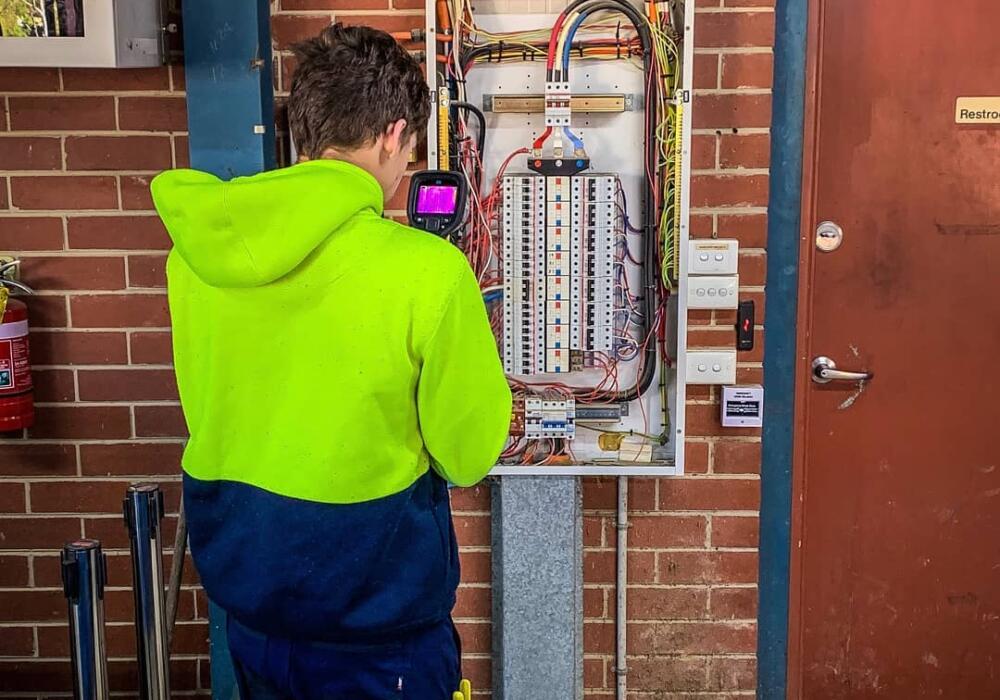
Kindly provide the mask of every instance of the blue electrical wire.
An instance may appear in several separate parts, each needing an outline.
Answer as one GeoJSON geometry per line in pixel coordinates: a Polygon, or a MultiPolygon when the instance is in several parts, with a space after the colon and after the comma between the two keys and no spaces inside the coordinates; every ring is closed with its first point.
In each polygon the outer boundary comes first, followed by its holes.
{"type": "Polygon", "coordinates": [[[580,151],[586,150],[582,139],[573,133],[569,126],[564,126],[563,131],[568,140],[569,140],[573,143],[575,150],[580,151]]]}
{"type": "Polygon", "coordinates": [[[573,39],[578,28],[589,15],[589,12],[585,12],[578,17],[570,27],[566,36],[562,60],[562,73],[564,80],[568,74],[571,49],[573,39]]]}
{"type": "MultiPolygon", "coordinates": [[[[571,49],[573,39],[577,30],[590,13],[588,12],[580,15],[570,27],[566,35],[563,53],[562,62],[563,69],[562,74],[564,81],[568,76],[571,49]]],[[[574,134],[569,126],[564,126],[563,131],[567,139],[571,141],[576,151],[584,151],[585,147],[582,139],[574,134]]]]}

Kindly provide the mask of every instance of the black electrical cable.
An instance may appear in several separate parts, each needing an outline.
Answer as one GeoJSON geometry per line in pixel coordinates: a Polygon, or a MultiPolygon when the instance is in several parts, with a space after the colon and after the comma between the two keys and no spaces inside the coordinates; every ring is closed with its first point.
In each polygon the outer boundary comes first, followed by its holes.
{"type": "Polygon", "coordinates": [[[484,113],[478,107],[471,103],[463,101],[452,101],[450,105],[457,109],[461,109],[471,113],[476,117],[479,124],[479,128],[477,134],[477,152],[482,159],[485,145],[486,119],[484,113]]]}
{"type": "MultiPolygon", "coordinates": [[[[624,391],[610,392],[607,399],[620,402],[636,400],[648,390],[655,374],[657,353],[654,324],[656,313],[656,292],[657,286],[655,262],[658,258],[656,246],[656,230],[655,191],[649,175],[643,177],[644,184],[643,206],[643,224],[644,250],[642,265],[643,290],[642,295],[643,315],[642,336],[645,340],[642,369],[634,387],[624,391]]],[[[564,12],[567,17],[582,6],[587,5],[581,12],[585,16],[597,11],[608,10],[622,13],[635,28],[642,48],[643,66],[643,76],[649,76],[652,69],[652,38],[643,18],[626,0],[575,0],[566,7],[564,12]]],[[[645,150],[645,169],[648,174],[657,173],[658,159],[655,130],[654,91],[658,88],[650,80],[646,87],[644,144],[645,150]]],[[[579,390],[577,394],[590,394],[590,390],[579,390]]],[[[564,81],[568,80],[568,75],[560,77],[564,81]]]]}
{"type": "MultiPolygon", "coordinates": [[[[652,51],[652,43],[650,34],[644,19],[632,5],[625,0],[575,0],[566,7],[563,13],[566,18],[585,5],[579,12],[584,18],[597,11],[603,11],[619,12],[626,16],[637,32],[643,50],[644,68],[648,69],[648,61],[652,51]]],[[[561,56],[555,56],[554,71],[547,74],[547,80],[555,80],[566,81],[569,75],[562,76],[562,69],[561,56]]]]}
{"type": "MultiPolygon", "coordinates": [[[[461,54],[460,61],[467,73],[472,68],[476,59],[487,56],[487,62],[493,61],[493,57],[497,55],[498,49],[498,43],[485,43],[466,50],[461,54]]],[[[583,51],[594,44],[584,41],[571,42],[571,51],[581,58],[587,58],[583,51]]],[[[520,55],[521,60],[527,62],[541,61],[544,59],[535,53],[528,53],[523,49],[520,55]]],[[[547,48],[549,42],[532,42],[531,46],[544,52],[547,48]]],[[[629,43],[624,41],[618,44],[619,48],[629,43]]],[[[613,47],[615,43],[609,43],[613,47]]]]}
{"type": "MultiPolygon", "coordinates": [[[[650,80],[646,87],[644,138],[645,160],[644,189],[642,202],[644,250],[642,265],[642,300],[643,312],[642,337],[645,341],[642,369],[635,386],[625,391],[609,392],[606,397],[609,401],[626,402],[638,399],[649,389],[655,373],[657,356],[655,329],[657,279],[655,265],[657,259],[655,195],[654,185],[649,176],[658,170],[655,111],[657,85],[650,80]]],[[[578,8],[586,4],[585,10],[588,15],[594,11],[605,10],[619,12],[626,17],[636,30],[641,44],[644,76],[649,76],[652,69],[652,38],[644,19],[627,0],[573,0],[563,12],[567,17],[578,8]]],[[[479,56],[492,56],[493,49],[489,44],[471,49],[461,56],[461,63],[467,66],[479,56]]],[[[580,390],[574,393],[580,395],[591,395],[593,390],[580,390]]],[[[553,80],[550,73],[546,79],[553,80]]]]}

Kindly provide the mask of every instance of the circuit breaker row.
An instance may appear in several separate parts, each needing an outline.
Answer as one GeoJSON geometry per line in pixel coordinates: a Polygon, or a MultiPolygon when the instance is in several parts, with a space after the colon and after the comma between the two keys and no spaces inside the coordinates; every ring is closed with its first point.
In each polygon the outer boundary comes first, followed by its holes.
{"type": "Polygon", "coordinates": [[[618,220],[615,203],[617,179],[610,175],[562,176],[520,175],[504,177],[503,242],[504,278],[504,364],[509,374],[565,373],[580,368],[571,363],[571,351],[611,353],[614,337],[615,241],[618,220]]]}

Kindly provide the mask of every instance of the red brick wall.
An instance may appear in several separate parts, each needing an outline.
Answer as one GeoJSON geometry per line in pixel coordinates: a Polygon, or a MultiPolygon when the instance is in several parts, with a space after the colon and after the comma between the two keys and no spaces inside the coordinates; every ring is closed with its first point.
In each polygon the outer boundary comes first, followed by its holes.
{"type": "MultiPolygon", "coordinates": [[[[129,481],[150,478],[166,485],[170,513],[176,510],[178,465],[184,432],[171,372],[163,271],[167,238],[152,210],[146,186],[157,170],[187,164],[182,71],[175,67],[149,70],[0,70],[4,118],[0,122],[0,250],[24,257],[24,277],[42,293],[30,300],[39,425],[27,435],[0,436],[0,693],[39,698],[69,689],[68,636],[56,553],[62,542],[82,535],[101,539],[109,549],[108,637],[114,690],[135,690],[127,547],[119,500],[129,481]]],[[[699,692],[722,698],[752,694],[754,668],[759,438],[755,431],[720,430],[715,391],[696,387],[689,392],[688,478],[633,481],[629,605],[629,686],[637,698],[699,692]]],[[[773,0],[699,0],[693,232],[740,238],[743,294],[763,305],[764,262],[773,0]]],[[[613,696],[614,584],[614,482],[590,479],[585,486],[585,675],[589,698],[613,696]]],[[[490,687],[489,499],[487,488],[456,492],[457,527],[462,544],[465,578],[456,613],[465,642],[467,671],[481,690],[490,687]]],[[[420,0],[279,0],[273,18],[278,93],[288,89],[288,43],[316,31],[334,18],[399,30],[421,25],[420,0]]],[[[172,685],[179,695],[208,692],[206,604],[190,568],[181,603],[172,685]]],[[[731,346],[732,313],[692,313],[691,345],[731,346]]],[[[740,381],[760,381],[760,333],[757,350],[741,355],[740,381]]],[[[166,538],[171,543],[176,519],[169,515],[166,538]]]]}

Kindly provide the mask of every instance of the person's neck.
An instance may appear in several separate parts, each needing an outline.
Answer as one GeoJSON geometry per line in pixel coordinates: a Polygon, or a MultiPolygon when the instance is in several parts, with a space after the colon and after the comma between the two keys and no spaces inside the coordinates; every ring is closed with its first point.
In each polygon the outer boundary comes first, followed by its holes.
{"type": "Polygon", "coordinates": [[[378,182],[384,193],[386,189],[386,184],[383,180],[380,165],[380,161],[376,148],[366,148],[349,151],[342,151],[332,148],[326,148],[320,156],[321,159],[336,160],[347,162],[364,170],[373,176],[378,182]]]}

